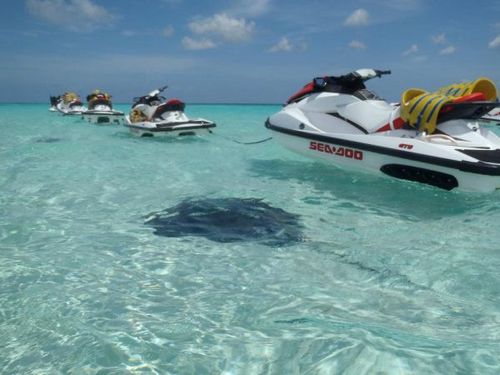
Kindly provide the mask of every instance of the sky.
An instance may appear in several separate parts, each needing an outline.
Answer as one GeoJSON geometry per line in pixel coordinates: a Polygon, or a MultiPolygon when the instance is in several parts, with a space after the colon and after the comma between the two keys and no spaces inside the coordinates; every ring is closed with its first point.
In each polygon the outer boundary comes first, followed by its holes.
{"type": "Polygon", "coordinates": [[[344,74],[360,68],[391,70],[391,75],[368,82],[368,87],[390,101],[399,101],[402,91],[412,87],[433,91],[441,86],[485,76],[500,85],[500,0],[304,0],[300,1],[268,0],[18,0],[3,2],[0,17],[0,102],[48,102],[49,96],[75,90],[83,97],[96,88],[112,93],[115,102],[129,103],[133,97],[145,94],[155,88],[168,85],[166,96],[180,98],[188,103],[281,103],[314,77],[344,74]]]}

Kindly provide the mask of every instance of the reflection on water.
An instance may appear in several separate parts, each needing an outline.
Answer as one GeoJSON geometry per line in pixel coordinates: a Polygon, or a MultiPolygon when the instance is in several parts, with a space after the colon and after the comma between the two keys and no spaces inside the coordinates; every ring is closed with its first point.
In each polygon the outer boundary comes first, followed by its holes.
{"type": "MultiPolygon", "coordinates": [[[[373,211],[379,214],[392,216],[397,215],[403,219],[416,220],[435,220],[465,214],[482,214],[485,209],[492,210],[491,201],[485,198],[492,196],[500,197],[500,194],[487,195],[458,192],[450,192],[417,183],[392,179],[384,176],[373,175],[341,169],[321,163],[312,162],[306,158],[302,161],[277,159],[261,160],[253,159],[250,165],[250,171],[257,176],[265,176],[273,180],[301,182],[309,184],[319,191],[326,191],[331,193],[333,199],[345,205],[352,205],[353,210],[362,207],[363,211],[373,211]]],[[[500,205],[496,204],[493,209],[499,211],[500,205]]]]}

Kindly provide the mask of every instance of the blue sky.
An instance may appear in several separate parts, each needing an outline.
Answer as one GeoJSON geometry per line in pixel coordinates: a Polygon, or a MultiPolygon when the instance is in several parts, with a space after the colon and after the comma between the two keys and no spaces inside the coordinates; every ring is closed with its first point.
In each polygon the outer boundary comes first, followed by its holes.
{"type": "Polygon", "coordinates": [[[487,76],[500,85],[500,0],[453,1],[449,0],[355,0],[348,1],[320,0],[295,1],[273,0],[141,0],[24,0],[3,2],[0,17],[0,102],[46,102],[49,95],[74,89],[83,96],[97,87],[110,92],[116,102],[130,102],[131,98],[163,85],[169,84],[169,95],[179,97],[189,103],[280,103],[315,76],[342,74],[360,68],[392,69],[393,75],[369,83],[372,89],[389,100],[396,101],[405,88],[418,87],[429,90],[454,82],[487,76]]]}

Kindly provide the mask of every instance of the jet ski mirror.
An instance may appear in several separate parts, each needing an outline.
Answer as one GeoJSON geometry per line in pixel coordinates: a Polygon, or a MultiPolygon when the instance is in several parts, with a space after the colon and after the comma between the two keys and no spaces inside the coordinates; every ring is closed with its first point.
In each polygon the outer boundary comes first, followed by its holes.
{"type": "Polygon", "coordinates": [[[326,86],[327,82],[326,81],[323,77],[316,77],[318,78],[314,78],[313,83],[314,81],[314,86],[318,88],[322,88],[326,86]]]}

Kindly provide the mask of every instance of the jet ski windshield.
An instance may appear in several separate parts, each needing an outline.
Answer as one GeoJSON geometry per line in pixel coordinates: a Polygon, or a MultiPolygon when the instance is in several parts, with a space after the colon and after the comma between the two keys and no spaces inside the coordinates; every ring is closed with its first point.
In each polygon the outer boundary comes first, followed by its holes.
{"type": "Polygon", "coordinates": [[[375,93],[365,88],[366,89],[361,89],[354,92],[353,95],[357,97],[362,100],[384,100],[383,98],[379,96],[375,93]]]}
{"type": "Polygon", "coordinates": [[[140,104],[143,104],[152,106],[156,106],[166,101],[166,98],[162,96],[158,95],[151,96],[147,95],[146,96],[138,97],[133,98],[133,103],[132,108],[140,104]]]}
{"type": "Polygon", "coordinates": [[[365,87],[364,83],[364,79],[355,72],[345,75],[316,78],[313,80],[316,91],[322,91],[340,93],[353,95],[363,100],[372,99],[380,99],[380,97],[365,87]]]}

